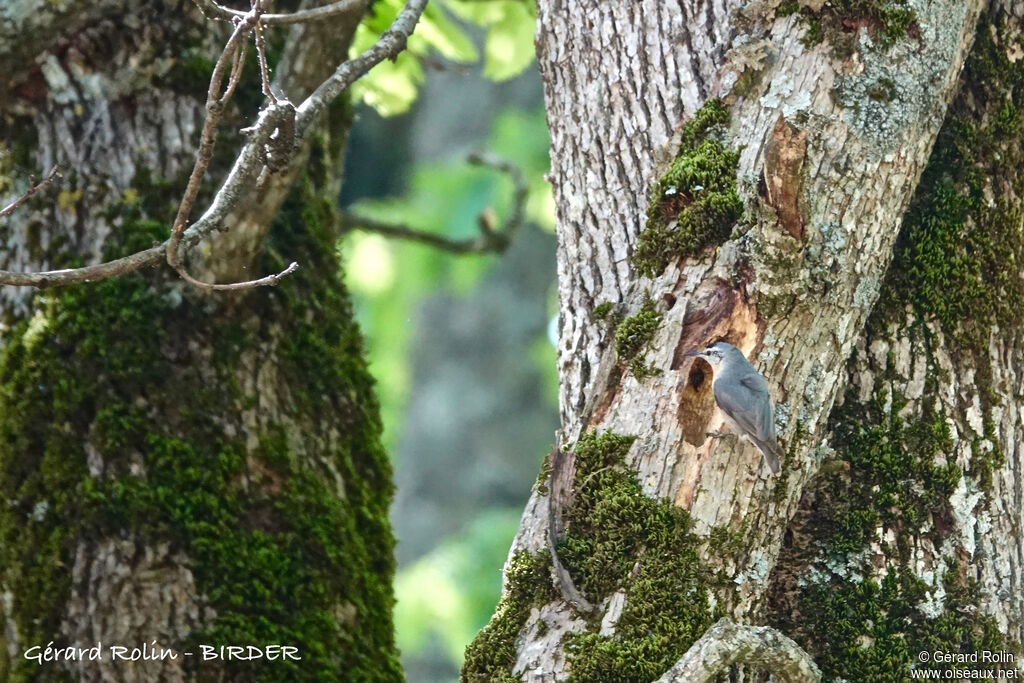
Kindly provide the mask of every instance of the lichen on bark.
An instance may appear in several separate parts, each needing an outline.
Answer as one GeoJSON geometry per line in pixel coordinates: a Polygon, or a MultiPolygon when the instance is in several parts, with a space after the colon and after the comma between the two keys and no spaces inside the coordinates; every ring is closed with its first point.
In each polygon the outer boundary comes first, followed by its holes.
{"type": "MultiPolygon", "coordinates": [[[[1009,32],[1006,18],[997,13],[980,23],[959,94],[950,109],[904,221],[891,265],[862,343],[851,362],[852,385],[830,419],[830,443],[847,468],[823,472],[808,490],[790,533],[809,542],[784,548],[772,593],[772,618],[815,656],[828,680],[902,681],[916,665],[919,651],[977,652],[1020,649],[1011,633],[986,611],[979,562],[990,562],[963,545],[965,519],[982,517],[991,495],[993,472],[1003,462],[993,417],[998,395],[992,383],[994,339],[1020,339],[1024,317],[1012,302],[1024,296],[1024,284],[1019,277],[1024,248],[1021,226],[1024,191],[1024,148],[1018,135],[1024,107],[1024,69],[1010,57],[1020,39],[1019,26],[1009,32]],[[970,418],[973,396],[982,410],[980,420],[970,418]],[[971,372],[976,386],[965,385],[961,372],[971,372]],[[949,399],[964,390],[968,398],[949,399]]],[[[949,669],[978,667],[961,663],[949,669]]]]}

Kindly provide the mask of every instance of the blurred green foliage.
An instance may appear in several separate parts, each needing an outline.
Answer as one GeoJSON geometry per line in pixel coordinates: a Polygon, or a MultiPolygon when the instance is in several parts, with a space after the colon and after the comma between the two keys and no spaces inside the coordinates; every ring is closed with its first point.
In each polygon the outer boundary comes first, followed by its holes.
{"type": "Polygon", "coordinates": [[[432,638],[436,638],[454,663],[460,663],[466,646],[487,622],[498,600],[502,579],[501,570],[516,532],[521,514],[520,509],[495,509],[480,515],[462,534],[450,539],[397,575],[395,585],[397,603],[394,614],[398,646],[403,653],[416,652],[427,646],[432,638]]]}
{"type": "MultiPolygon", "coordinates": [[[[371,233],[351,232],[337,243],[359,321],[368,343],[367,353],[381,403],[385,448],[394,455],[411,381],[410,353],[416,327],[418,304],[433,293],[468,295],[500,257],[492,255],[455,256],[415,243],[389,240],[371,233]]],[[[394,613],[398,644],[404,653],[413,655],[440,646],[456,668],[461,664],[464,648],[488,620],[500,595],[502,567],[518,524],[520,509],[499,508],[486,511],[464,529],[395,576],[397,605],[394,613]]],[[[402,55],[379,65],[353,86],[353,97],[385,117],[408,111],[424,81],[424,64],[438,57],[457,64],[483,63],[483,77],[496,81],[511,79],[524,71],[533,61],[536,8],[533,0],[436,0],[429,5],[402,55]]],[[[494,171],[469,165],[455,155],[450,160],[416,165],[407,176],[403,197],[359,201],[352,209],[359,214],[457,238],[476,237],[480,212],[492,208],[501,226],[510,206],[513,190],[511,179],[494,171]]],[[[530,186],[524,229],[554,230],[554,201],[544,175],[549,167],[549,141],[543,109],[530,112],[507,110],[496,117],[485,149],[520,166],[530,186]]],[[[354,54],[366,50],[393,21],[405,0],[377,0],[368,19],[359,27],[352,50],[354,54]]],[[[542,335],[524,351],[541,370],[553,405],[557,408],[557,377],[554,346],[542,335]]],[[[558,309],[552,292],[549,308],[553,316],[558,309]]]]}
{"type": "MultiPolygon", "coordinates": [[[[367,355],[380,399],[386,449],[394,455],[411,380],[410,353],[416,327],[415,315],[420,301],[440,291],[466,297],[500,257],[492,255],[457,256],[415,243],[388,239],[369,233],[352,232],[342,237],[338,245],[361,327],[367,339],[367,355]]],[[[461,533],[448,539],[432,552],[397,573],[395,622],[398,642],[403,653],[414,654],[439,644],[457,669],[465,648],[492,613],[500,595],[501,571],[521,513],[520,509],[494,509],[484,512],[461,533]]],[[[484,168],[470,166],[457,156],[447,161],[421,164],[412,168],[404,197],[359,201],[352,209],[358,213],[458,238],[476,236],[478,215],[490,206],[497,213],[499,226],[508,212],[514,188],[506,175],[484,168]]],[[[549,184],[543,178],[549,167],[549,141],[543,109],[530,112],[508,109],[496,117],[486,149],[519,165],[530,185],[524,230],[554,230],[554,205],[549,184]]],[[[542,334],[525,351],[543,374],[554,410],[557,406],[557,375],[554,345],[542,334]]],[[[553,290],[548,308],[552,316],[558,310],[553,290]]]]}
{"type": "MultiPolygon", "coordinates": [[[[382,62],[351,88],[354,99],[374,108],[382,116],[401,114],[409,109],[424,79],[423,62],[434,53],[455,64],[470,64],[479,61],[480,55],[467,26],[479,27],[485,31],[483,42],[483,77],[497,81],[507,80],[521,74],[534,60],[533,38],[536,19],[535,0],[436,0],[429,4],[408,43],[408,48],[393,61],[382,62]]],[[[370,15],[358,28],[351,51],[353,57],[369,48],[392,23],[404,5],[404,0],[377,0],[372,7],[370,15]]]]}
{"type": "MultiPolygon", "coordinates": [[[[491,255],[454,256],[419,244],[387,239],[375,234],[354,232],[343,237],[339,244],[347,278],[356,306],[357,316],[368,341],[368,355],[372,372],[377,380],[385,431],[385,445],[393,454],[410,380],[408,353],[415,306],[422,298],[441,290],[466,295],[499,257],[491,255]]],[[[476,236],[478,215],[491,206],[502,222],[508,210],[513,190],[511,181],[503,174],[469,165],[455,157],[448,161],[417,165],[412,171],[406,194],[400,198],[359,201],[354,208],[360,214],[458,238],[476,236]]],[[[542,109],[534,112],[507,110],[496,118],[487,148],[494,153],[517,164],[526,175],[530,188],[526,214],[529,222],[549,231],[554,229],[554,207],[550,187],[543,177],[549,167],[547,130],[542,109]]],[[[553,387],[557,384],[554,349],[545,338],[529,351],[553,387]]]]}

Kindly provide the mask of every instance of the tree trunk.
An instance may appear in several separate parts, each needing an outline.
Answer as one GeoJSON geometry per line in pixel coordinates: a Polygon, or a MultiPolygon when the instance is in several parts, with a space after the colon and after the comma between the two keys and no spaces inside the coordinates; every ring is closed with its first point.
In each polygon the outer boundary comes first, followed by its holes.
{"type": "Polygon", "coordinates": [[[748,623],[774,623],[817,656],[827,679],[904,680],[919,651],[993,647],[1020,640],[1022,581],[1019,312],[1006,302],[1021,291],[1021,216],[1016,170],[1021,93],[1017,92],[1017,14],[980,2],[843,3],[795,2],[566,3],[541,1],[537,41],[551,131],[559,242],[561,427],[548,482],[543,477],[527,507],[506,568],[505,595],[490,623],[468,650],[463,680],[656,680],[723,614],[748,623]],[[738,346],[770,382],[783,452],[782,476],[772,477],[753,446],[708,438],[723,422],[710,394],[710,368],[682,354],[721,338],[738,346]],[[932,147],[960,82],[961,92],[934,153],[932,147]],[[977,31],[980,39],[966,77],[960,74],[977,31]],[[550,526],[560,560],[552,571],[548,548],[550,526]]]}
{"type": "MultiPolygon", "coordinates": [[[[13,681],[400,680],[391,624],[393,544],[387,513],[392,487],[372,384],[335,258],[334,209],[350,112],[336,105],[322,131],[263,192],[227,221],[228,230],[188,255],[191,273],[213,282],[279,271],[287,259],[300,262],[301,270],[276,288],[215,295],[199,293],[165,267],[92,284],[39,293],[19,288],[0,288],[0,601],[5,623],[0,651],[0,679],[13,681]],[[302,660],[202,661],[203,645],[294,645],[302,660]],[[103,645],[101,661],[32,661],[27,649],[103,645]],[[140,647],[173,648],[177,659],[113,661],[110,646],[140,647]]],[[[65,177],[55,190],[38,194],[3,225],[1,268],[18,271],[58,268],[126,254],[166,238],[196,152],[208,79],[228,26],[203,17],[190,3],[38,3],[0,8],[0,141],[0,194],[16,196],[27,186],[27,175],[61,163],[65,177]]],[[[316,28],[268,29],[277,89],[297,102],[344,58],[363,5],[316,28]]],[[[243,83],[222,124],[218,150],[194,214],[221,179],[262,99],[253,53],[243,83]]]]}

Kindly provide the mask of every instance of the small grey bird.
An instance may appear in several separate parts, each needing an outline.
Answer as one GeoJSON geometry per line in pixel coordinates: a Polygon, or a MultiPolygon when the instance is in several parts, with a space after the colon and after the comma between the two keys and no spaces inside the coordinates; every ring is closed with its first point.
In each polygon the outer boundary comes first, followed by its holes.
{"type": "Polygon", "coordinates": [[[772,402],[765,379],[746,359],[741,351],[731,344],[719,341],[702,351],[687,352],[686,356],[702,358],[711,365],[713,372],[712,390],[715,401],[726,417],[726,423],[732,432],[751,441],[760,450],[773,473],[779,474],[779,450],[775,429],[772,402]]]}

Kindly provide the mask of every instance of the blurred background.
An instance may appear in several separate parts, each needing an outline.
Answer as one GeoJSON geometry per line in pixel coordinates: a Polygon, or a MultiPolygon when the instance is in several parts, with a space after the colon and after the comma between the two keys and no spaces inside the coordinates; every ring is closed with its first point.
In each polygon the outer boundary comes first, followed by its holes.
{"type": "MultiPolygon", "coordinates": [[[[457,681],[464,648],[492,614],[500,594],[501,570],[522,510],[557,427],[557,381],[553,335],[556,308],[554,207],[544,174],[548,169],[548,143],[540,82],[533,60],[534,6],[522,0],[440,0],[430,4],[406,54],[377,68],[358,87],[357,121],[349,144],[341,205],[347,210],[457,238],[476,236],[478,215],[490,207],[502,222],[512,200],[512,181],[498,172],[465,164],[468,152],[485,150],[516,163],[527,176],[530,187],[526,222],[505,255],[458,255],[366,232],[351,232],[340,241],[339,252],[366,339],[372,372],[377,379],[388,451],[392,455],[397,489],[392,518],[397,540],[396,633],[409,683],[457,681]]],[[[397,0],[378,0],[373,17],[361,29],[357,51],[390,23],[402,4],[397,0]]]]}

